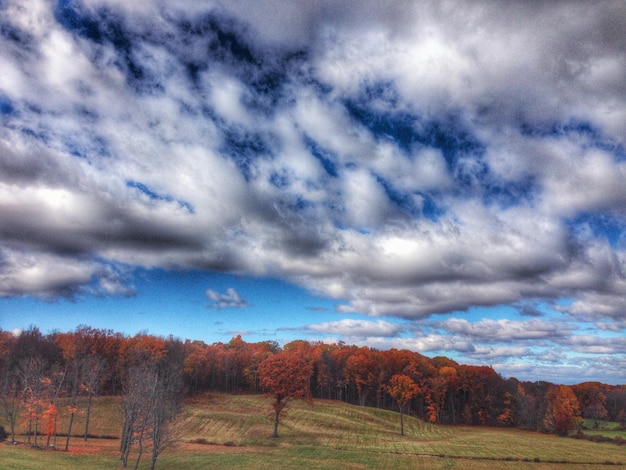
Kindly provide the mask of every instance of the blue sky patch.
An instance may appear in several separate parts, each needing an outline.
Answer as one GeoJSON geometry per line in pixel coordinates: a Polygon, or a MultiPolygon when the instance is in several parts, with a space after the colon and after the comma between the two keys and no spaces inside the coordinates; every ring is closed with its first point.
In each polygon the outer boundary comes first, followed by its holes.
{"type": "Polygon", "coordinates": [[[237,126],[229,126],[224,129],[224,144],[221,149],[223,153],[229,157],[237,166],[246,180],[249,181],[254,177],[254,161],[258,158],[266,158],[272,156],[272,150],[266,136],[254,131],[250,131],[237,126]]]}
{"type": "Polygon", "coordinates": [[[14,112],[14,108],[11,100],[7,97],[3,95],[0,95],[0,115],[4,115],[3,116],[11,114],[14,112]]]}
{"type": "Polygon", "coordinates": [[[152,200],[157,201],[172,202],[176,202],[181,207],[185,209],[190,213],[194,213],[193,207],[187,202],[176,199],[169,195],[164,195],[157,192],[151,189],[146,185],[140,182],[136,181],[127,181],[126,183],[127,187],[137,189],[143,194],[147,196],[152,200]]]}
{"type": "Polygon", "coordinates": [[[338,175],[337,165],[335,162],[337,158],[335,154],[319,145],[316,141],[307,136],[304,136],[304,142],[311,153],[319,162],[328,175],[336,178],[338,175]]]}
{"type": "Polygon", "coordinates": [[[588,212],[579,214],[568,222],[575,231],[578,226],[584,225],[589,227],[595,237],[606,239],[613,247],[617,247],[626,245],[626,215],[618,213],[613,214],[605,212],[588,212]]]}
{"type": "Polygon", "coordinates": [[[410,153],[416,144],[424,143],[415,129],[415,124],[419,120],[416,116],[403,112],[388,112],[367,107],[364,103],[350,100],[345,102],[346,109],[353,118],[362,124],[372,133],[375,138],[388,140],[393,142],[405,152],[410,153]]]}

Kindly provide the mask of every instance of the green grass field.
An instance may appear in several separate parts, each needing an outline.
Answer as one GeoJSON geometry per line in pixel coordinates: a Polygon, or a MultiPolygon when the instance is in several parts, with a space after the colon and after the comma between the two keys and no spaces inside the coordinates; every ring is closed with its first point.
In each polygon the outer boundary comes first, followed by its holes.
{"type": "MultiPolygon", "coordinates": [[[[180,416],[177,445],[164,451],[156,467],[163,469],[245,468],[266,469],[320,468],[331,469],[402,468],[413,469],[569,469],[626,468],[626,449],[612,444],[601,444],[512,429],[433,425],[411,418],[405,418],[405,436],[399,436],[399,417],[397,413],[335,402],[293,403],[279,428],[280,439],[271,439],[272,424],[269,418],[270,406],[268,400],[260,396],[234,396],[215,394],[208,397],[187,402],[180,416]]],[[[0,445],[0,469],[116,469],[119,462],[118,439],[90,439],[86,444],[79,438],[72,438],[69,452],[32,449],[23,445],[0,445]]],[[[99,398],[92,417],[91,435],[119,435],[121,416],[118,398],[99,398]]],[[[75,424],[77,434],[84,430],[84,418],[79,416],[75,424]]],[[[56,445],[61,449],[65,440],[60,437],[56,445]]],[[[147,468],[148,456],[144,456],[142,468],[147,468]]]]}
{"type": "Polygon", "coordinates": [[[598,421],[587,419],[582,421],[583,427],[582,431],[587,435],[600,435],[605,436],[611,438],[620,437],[626,440],[626,430],[620,429],[620,425],[618,422],[598,421]]]}

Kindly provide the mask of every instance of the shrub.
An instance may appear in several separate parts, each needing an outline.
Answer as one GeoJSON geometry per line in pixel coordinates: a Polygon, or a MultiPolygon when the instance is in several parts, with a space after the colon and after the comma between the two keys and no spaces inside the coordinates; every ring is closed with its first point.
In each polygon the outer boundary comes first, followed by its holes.
{"type": "Polygon", "coordinates": [[[616,436],[612,439],[615,444],[623,446],[626,445],[626,440],[621,436],[616,436]]]}
{"type": "Polygon", "coordinates": [[[5,429],[1,424],[0,426],[0,442],[2,442],[6,440],[8,436],[8,435],[5,429]]]}
{"type": "Polygon", "coordinates": [[[598,443],[606,443],[611,442],[614,440],[612,438],[599,434],[595,435],[593,435],[589,436],[588,440],[598,443]]]}
{"type": "Polygon", "coordinates": [[[213,442],[211,442],[204,438],[198,438],[191,441],[189,441],[196,444],[207,445],[215,445],[215,443],[213,442]]]}

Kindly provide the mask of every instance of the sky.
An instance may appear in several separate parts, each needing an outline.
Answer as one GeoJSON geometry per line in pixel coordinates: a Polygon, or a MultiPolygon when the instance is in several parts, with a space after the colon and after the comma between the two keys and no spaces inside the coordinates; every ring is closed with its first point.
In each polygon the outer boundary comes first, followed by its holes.
{"type": "Polygon", "coordinates": [[[339,341],[379,349],[406,348],[431,357],[444,355],[464,364],[489,365],[504,376],[533,381],[626,383],[626,1],[472,2],[388,0],[242,1],[0,0],[0,329],[17,333],[34,325],[44,333],[87,325],[133,335],[139,332],[221,343],[240,333],[245,341],[339,341]]]}

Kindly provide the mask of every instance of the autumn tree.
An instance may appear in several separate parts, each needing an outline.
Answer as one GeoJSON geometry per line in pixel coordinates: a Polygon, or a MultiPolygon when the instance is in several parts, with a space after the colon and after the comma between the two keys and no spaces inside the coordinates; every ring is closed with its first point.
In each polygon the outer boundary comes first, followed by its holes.
{"type": "Polygon", "coordinates": [[[330,349],[327,355],[327,363],[325,367],[327,368],[329,377],[329,389],[336,390],[336,400],[348,402],[348,381],[345,372],[346,363],[356,349],[356,347],[347,346],[341,341],[336,345],[330,349]]]}
{"type": "Polygon", "coordinates": [[[592,419],[597,423],[609,419],[609,414],[606,407],[607,403],[607,398],[606,393],[608,390],[606,385],[596,382],[587,382],[573,386],[572,388],[579,402],[581,415],[585,418],[592,419]]]}
{"type": "Polygon", "coordinates": [[[272,437],[278,438],[278,428],[283,410],[287,407],[289,401],[295,399],[311,400],[309,381],[313,372],[312,364],[306,359],[295,352],[282,351],[268,357],[258,367],[260,386],[273,397],[273,416],[274,428],[272,437]]]}
{"type": "Polygon", "coordinates": [[[427,413],[428,421],[434,423],[441,423],[443,419],[443,412],[451,376],[456,378],[456,371],[453,367],[447,366],[443,366],[439,371],[437,375],[430,377],[424,381],[424,388],[427,404],[427,413]]]}
{"type": "Polygon", "coordinates": [[[545,430],[563,436],[567,435],[568,431],[573,430],[579,419],[579,402],[571,388],[564,385],[550,386],[546,396],[547,406],[543,423],[545,430]]]}
{"type": "Polygon", "coordinates": [[[364,406],[368,393],[376,382],[380,375],[380,365],[376,360],[374,352],[367,347],[363,347],[349,357],[346,362],[344,370],[347,380],[355,385],[358,396],[359,405],[364,406]]]}
{"type": "Polygon", "coordinates": [[[57,424],[58,414],[56,405],[50,402],[43,412],[42,417],[43,424],[46,436],[47,436],[47,446],[50,446],[50,442],[52,437],[56,436],[57,428],[57,424]]]}
{"type": "Polygon", "coordinates": [[[384,388],[397,403],[400,411],[401,435],[404,435],[404,430],[403,415],[405,407],[410,401],[416,395],[421,391],[418,385],[414,383],[412,379],[406,375],[402,374],[397,374],[392,376],[388,385],[384,388]]]}
{"type": "Polygon", "coordinates": [[[184,345],[185,349],[185,354],[183,366],[183,374],[185,382],[191,395],[196,395],[202,387],[206,387],[209,383],[206,379],[208,373],[211,369],[211,365],[207,355],[207,345],[201,341],[192,341],[186,340],[184,345]]]}

